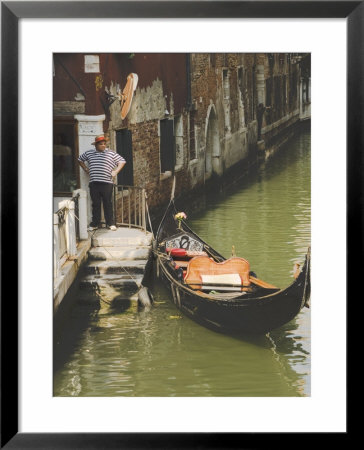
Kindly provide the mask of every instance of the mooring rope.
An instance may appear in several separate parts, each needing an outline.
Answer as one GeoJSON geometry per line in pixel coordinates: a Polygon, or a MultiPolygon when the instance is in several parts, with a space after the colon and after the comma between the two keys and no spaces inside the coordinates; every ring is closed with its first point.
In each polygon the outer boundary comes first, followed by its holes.
{"type": "MultiPolygon", "coordinates": [[[[137,280],[121,265],[120,267],[124,270],[129,277],[133,279],[139,290],[143,287],[141,283],[137,282],[137,280]]],[[[112,305],[112,302],[108,302],[108,301],[104,299],[100,293],[98,293],[99,299],[110,306],[112,305]]],[[[120,260],[116,258],[104,247],[100,247],[102,248],[111,256],[112,260],[117,261],[119,261],[120,260]]],[[[98,287],[99,289],[99,286],[98,287]]]]}
{"type": "MultiPolygon", "coordinates": [[[[126,268],[121,265],[121,268],[125,271],[128,276],[130,276],[138,287],[139,288],[143,287],[142,286],[142,284],[137,281],[126,269],[126,268]]],[[[112,260],[117,261],[121,261],[113,256],[105,247],[101,247],[111,256],[112,260]]]]}
{"type": "Polygon", "coordinates": [[[150,214],[149,213],[149,209],[147,201],[147,195],[145,195],[146,201],[146,207],[147,213],[149,224],[151,231],[153,239],[154,239],[154,234],[151,222],[150,214]]]}

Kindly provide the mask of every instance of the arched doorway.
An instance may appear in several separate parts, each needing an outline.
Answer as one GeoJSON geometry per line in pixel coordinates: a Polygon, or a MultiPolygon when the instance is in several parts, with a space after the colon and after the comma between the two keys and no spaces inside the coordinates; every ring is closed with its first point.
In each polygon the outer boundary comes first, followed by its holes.
{"type": "Polygon", "coordinates": [[[218,127],[218,123],[215,108],[212,104],[209,108],[207,116],[206,139],[205,164],[205,179],[208,179],[213,173],[220,174],[220,147],[218,127]]]}

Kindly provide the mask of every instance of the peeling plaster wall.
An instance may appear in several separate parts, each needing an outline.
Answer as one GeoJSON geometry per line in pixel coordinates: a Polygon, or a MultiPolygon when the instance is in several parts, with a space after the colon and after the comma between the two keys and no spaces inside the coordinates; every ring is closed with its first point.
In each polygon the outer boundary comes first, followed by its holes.
{"type": "MultiPolygon", "coordinates": [[[[166,101],[163,91],[162,81],[157,78],[150,87],[142,88],[137,87],[135,91],[129,112],[126,118],[122,121],[120,114],[121,109],[119,100],[114,101],[110,108],[110,128],[115,129],[123,128],[127,126],[162,118],[164,117],[164,113],[167,108],[166,101]]],[[[118,85],[112,84],[109,89],[112,94],[117,95],[118,85]]]]}
{"type": "Polygon", "coordinates": [[[193,54],[192,59],[192,99],[197,110],[198,152],[199,163],[190,169],[197,178],[195,185],[203,183],[213,175],[221,175],[230,168],[248,157],[249,151],[249,141],[248,134],[256,135],[254,128],[256,122],[252,109],[256,101],[251,79],[247,74],[251,73],[255,62],[254,55],[232,54],[193,54]],[[210,112],[212,104],[215,112],[214,122],[213,126],[219,139],[218,155],[215,154],[217,146],[208,134],[208,129],[211,134],[210,123],[210,112]],[[245,71],[244,85],[240,87],[238,77],[238,70],[243,67],[245,71]],[[250,127],[246,126],[246,121],[250,121],[250,127]],[[213,160],[210,165],[210,154],[213,160]],[[208,170],[205,172],[205,164],[208,170]],[[209,173],[211,167],[213,173],[209,173]],[[210,144],[214,148],[209,148],[210,144]]]}
{"type": "Polygon", "coordinates": [[[285,54],[242,54],[238,53],[222,54],[155,54],[100,54],[100,73],[84,73],[84,54],[63,54],[55,64],[54,101],[55,116],[86,114],[91,118],[105,114],[105,120],[102,125],[103,131],[109,134],[111,148],[116,150],[116,131],[128,128],[132,136],[132,148],[134,184],[146,188],[149,196],[148,203],[152,208],[168,202],[172,183],[172,175],[160,172],[160,120],[167,117],[178,124],[178,138],[179,152],[175,167],[176,183],[176,196],[202,186],[211,178],[222,175],[236,164],[258,156],[258,136],[257,107],[259,103],[266,104],[268,96],[273,106],[272,111],[264,113],[261,132],[266,148],[299,119],[300,108],[299,87],[299,64],[290,63],[285,54]],[[128,115],[123,121],[120,116],[120,102],[118,98],[109,105],[105,88],[115,97],[124,87],[130,72],[138,74],[138,83],[128,115]]]}

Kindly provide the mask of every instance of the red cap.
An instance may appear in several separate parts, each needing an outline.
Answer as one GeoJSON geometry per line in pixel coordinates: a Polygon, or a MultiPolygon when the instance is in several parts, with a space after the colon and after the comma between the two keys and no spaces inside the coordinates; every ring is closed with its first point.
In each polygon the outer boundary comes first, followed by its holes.
{"type": "Polygon", "coordinates": [[[95,140],[92,144],[92,145],[96,145],[96,144],[101,142],[104,141],[106,142],[106,139],[103,133],[102,135],[100,135],[96,136],[95,140]]]}

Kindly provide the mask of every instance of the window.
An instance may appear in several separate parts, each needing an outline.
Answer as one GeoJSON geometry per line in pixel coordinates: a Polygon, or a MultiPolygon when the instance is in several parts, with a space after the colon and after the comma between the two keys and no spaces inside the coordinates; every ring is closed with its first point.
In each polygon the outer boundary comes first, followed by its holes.
{"type": "Polygon", "coordinates": [[[79,168],[77,160],[78,158],[78,148],[76,140],[76,125],[74,121],[70,120],[55,120],[53,127],[53,187],[54,193],[65,195],[70,195],[73,191],[79,187],[79,168]]]}
{"type": "Polygon", "coordinates": [[[255,66],[253,66],[251,71],[252,85],[252,91],[251,100],[252,98],[251,105],[251,110],[250,112],[251,116],[251,120],[254,120],[256,116],[256,110],[255,112],[256,106],[256,101],[255,97],[256,93],[256,87],[255,70],[255,66]]]}
{"type": "Polygon", "coordinates": [[[132,134],[130,130],[126,129],[116,131],[116,149],[117,153],[121,155],[125,159],[126,163],[122,170],[121,170],[117,176],[117,185],[132,186],[134,185],[133,168],[133,162],[132,139],[132,134]]]}
{"type": "Polygon", "coordinates": [[[169,171],[173,172],[175,164],[175,152],[174,129],[174,120],[165,119],[160,121],[160,167],[161,173],[169,171]]]}
{"type": "Polygon", "coordinates": [[[238,85],[241,97],[242,97],[242,101],[243,99],[244,84],[243,85],[244,75],[243,69],[244,68],[240,67],[238,69],[238,85]]]}
{"type": "Polygon", "coordinates": [[[243,67],[239,67],[237,73],[238,83],[239,101],[238,100],[239,109],[240,125],[244,127],[245,125],[245,113],[244,108],[245,100],[244,102],[245,93],[244,82],[245,80],[244,75],[244,71],[243,67]]]}
{"type": "Polygon", "coordinates": [[[277,76],[275,76],[273,81],[274,91],[274,106],[276,115],[276,119],[282,116],[282,94],[281,81],[281,77],[277,76]]]}
{"type": "Polygon", "coordinates": [[[227,69],[223,70],[223,89],[224,99],[227,100],[230,98],[230,86],[229,73],[227,69]]]}
{"type": "Polygon", "coordinates": [[[291,108],[296,107],[297,99],[297,91],[298,79],[296,70],[293,70],[290,77],[289,96],[289,100],[291,108]]]}
{"type": "Polygon", "coordinates": [[[266,79],[266,106],[272,106],[272,97],[273,81],[272,77],[266,79]]]}
{"type": "Polygon", "coordinates": [[[195,125],[195,111],[191,111],[189,115],[189,160],[193,160],[197,158],[196,152],[195,125]]]}
{"type": "Polygon", "coordinates": [[[229,132],[231,131],[230,112],[230,75],[228,70],[224,68],[223,73],[223,96],[224,104],[225,126],[225,131],[229,132]]]}
{"type": "Polygon", "coordinates": [[[85,73],[99,73],[100,71],[100,67],[99,56],[97,55],[85,55],[85,73]]]}
{"type": "Polygon", "coordinates": [[[282,99],[283,103],[282,108],[283,106],[283,112],[286,113],[287,95],[287,76],[285,75],[283,75],[282,80],[282,99]]]}

